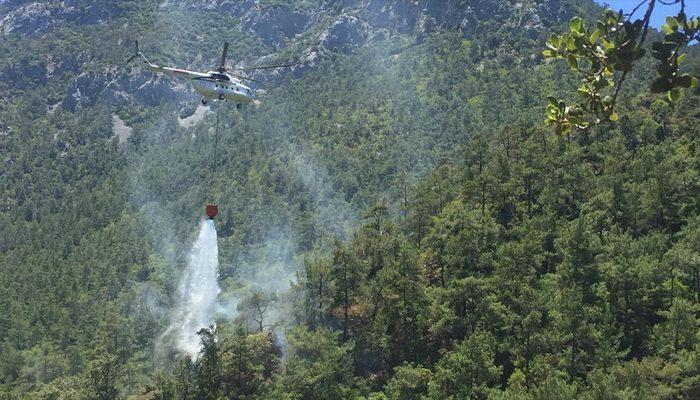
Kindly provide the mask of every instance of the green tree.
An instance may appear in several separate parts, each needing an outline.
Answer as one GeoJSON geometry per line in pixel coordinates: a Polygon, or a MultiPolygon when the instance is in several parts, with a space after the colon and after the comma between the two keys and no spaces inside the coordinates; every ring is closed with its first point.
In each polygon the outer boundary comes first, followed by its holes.
{"type": "Polygon", "coordinates": [[[124,368],[119,362],[117,356],[108,353],[99,356],[88,362],[86,371],[87,379],[87,386],[90,393],[89,399],[102,400],[114,400],[120,398],[120,392],[119,387],[120,383],[123,378],[124,368]]]}
{"type": "Polygon", "coordinates": [[[390,400],[420,400],[427,392],[428,388],[428,384],[432,376],[431,370],[415,364],[407,363],[394,368],[394,374],[385,387],[386,397],[390,400]]]}
{"type": "Polygon", "coordinates": [[[221,382],[220,375],[221,373],[219,348],[217,341],[216,332],[213,327],[200,329],[197,333],[200,337],[202,348],[200,351],[200,355],[196,363],[196,374],[198,393],[197,397],[203,399],[209,399],[213,400],[218,399],[221,393],[220,390],[221,382]]]}
{"type": "Polygon", "coordinates": [[[492,335],[485,333],[476,333],[457,343],[453,351],[446,352],[440,360],[436,363],[432,378],[428,384],[428,399],[484,399],[488,397],[489,388],[498,382],[501,372],[501,368],[494,365],[495,349],[496,342],[492,335]]]}
{"type": "Polygon", "coordinates": [[[351,307],[355,300],[361,278],[361,272],[359,269],[359,265],[353,257],[351,252],[340,243],[336,243],[334,247],[331,275],[336,291],[333,304],[342,326],[342,337],[344,341],[348,340],[350,336],[351,312],[351,307]]]}
{"type": "Polygon", "coordinates": [[[255,397],[269,381],[273,373],[278,367],[280,354],[274,342],[274,334],[269,331],[261,331],[249,335],[244,326],[235,325],[231,335],[223,337],[221,346],[222,350],[220,355],[222,391],[227,397],[244,398],[255,397]]]}
{"type": "Polygon", "coordinates": [[[314,400],[337,399],[349,399],[356,398],[361,387],[353,376],[351,352],[354,343],[350,341],[340,344],[338,335],[330,331],[323,329],[312,331],[301,328],[296,328],[288,332],[287,339],[287,350],[284,370],[276,375],[275,384],[271,397],[283,399],[305,399],[314,400]]]}
{"type": "Polygon", "coordinates": [[[489,214],[485,214],[471,208],[460,200],[455,200],[447,205],[442,213],[436,217],[430,230],[424,239],[425,250],[423,254],[424,262],[427,266],[430,280],[445,288],[451,280],[465,277],[474,274],[489,274],[494,266],[492,260],[500,230],[498,225],[489,214]]]}

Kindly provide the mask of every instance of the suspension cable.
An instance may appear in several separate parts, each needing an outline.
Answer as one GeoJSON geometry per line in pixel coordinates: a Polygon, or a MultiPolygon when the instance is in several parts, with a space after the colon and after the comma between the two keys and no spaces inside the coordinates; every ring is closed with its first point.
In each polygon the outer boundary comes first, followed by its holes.
{"type": "Polygon", "coordinates": [[[208,193],[209,201],[212,201],[211,194],[213,183],[214,174],[217,160],[218,141],[219,129],[219,122],[220,110],[222,104],[220,100],[217,107],[216,127],[215,134],[215,138],[213,147],[213,156],[210,163],[210,172],[209,170],[210,179],[208,193]]]}

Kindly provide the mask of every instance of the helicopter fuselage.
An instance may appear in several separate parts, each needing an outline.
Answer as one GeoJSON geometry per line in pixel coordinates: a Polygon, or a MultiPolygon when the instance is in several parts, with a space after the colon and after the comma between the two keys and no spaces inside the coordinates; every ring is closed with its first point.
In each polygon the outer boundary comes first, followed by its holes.
{"type": "MultiPolygon", "coordinates": [[[[245,80],[260,83],[260,81],[235,73],[227,73],[226,58],[229,43],[225,41],[220,64],[216,70],[211,70],[205,73],[158,65],[150,62],[143,53],[139,51],[138,41],[135,40],[135,53],[126,62],[127,64],[140,57],[143,63],[153,72],[162,73],[175,77],[189,80],[195,91],[203,96],[202,103],[206,106],[208,98],[235,102],[239,110],[244,104],[256,103],[253,92],[250,88],[242,83],[245,80]]],[[[232,71],[245,71],[291,67],[297,64],[278,64],[245,68],[237,68],[232,71]]]]}
{"type": "Polygon", "coordinates": [[[206,98],[225,100],[232,101],[238,104],[245,104],[252,103],[254,99],[252,90],[237,80],[228,76],[228,75],[211,72],[204,77],[195,77],[191,79],[192,87],[200,94],[206,98]]]}
{"type": "Polygon", "coordinates": [[[146,60],[145,62],[152,71],[164,73],[175,77],[187,79],[190,81],[195,91],[202,95],[206,99],[215,99],[231,101],[237,104],[249,104],[254,102],[254,96],[252,90],[237,79],[227,74],[215,71],[210,71],[205,73],[155,65],[146,60]]]}

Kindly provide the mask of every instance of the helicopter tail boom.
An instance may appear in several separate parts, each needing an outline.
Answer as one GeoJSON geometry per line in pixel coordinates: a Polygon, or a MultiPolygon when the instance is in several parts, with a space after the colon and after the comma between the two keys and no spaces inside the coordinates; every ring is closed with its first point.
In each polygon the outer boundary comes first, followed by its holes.
{"type": "Polygon", "coordinates": [[[160,67],[151,63],[139,49],[139,47],[138,40],[135,40],[135,52],[126,62],[126,63],[130,63],[131,62],[138,57],[141,57],[144,63],[145,63],[152,69],[159,69],[160,67]]]}

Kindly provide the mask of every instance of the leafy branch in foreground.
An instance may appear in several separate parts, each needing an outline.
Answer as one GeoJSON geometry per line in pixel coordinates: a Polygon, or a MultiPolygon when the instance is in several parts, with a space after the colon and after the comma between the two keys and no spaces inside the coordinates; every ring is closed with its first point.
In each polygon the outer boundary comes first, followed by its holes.
{"type": "MultiPolygon", "coordinates": [[[[630,21],[634,14],[647,0],[643,0],[628,16],[607,9],[595,27],[588,27],[580,17],[574,17],[569,23],[569,31],[560,35],[552,34],[546,43],[547,49],[542,52],[546,58],[563,58],[580,76],[581,85],[577,91],[582,99],[579,103],[571,105],[550,96],[546,111],[545,125],[555,124],[558,133],[566,132],[573,128],[584,129],[591,125],[605,121],[616,121],[619,117],[615,110],[618,95],[628,73],[633,69],[636,62],[646,54],[644,45],[649,29],[650,18],[657,0],[649,0],[644,18],[630,21]],[[594,119],[587,118],[585,114],[594,114],[594,119]]],[[[652,43],[652,57],[658,60],[657,71],[658,77],[650,87],[653,93],[667,93],[670,100],[675,101],[679,95],[679,88],[689,88],[697,86],[697,78],[680,72],[679,67],[685,57],[680,50],[700,38],[700,17],[688,18],[684,12],[684,0],[676,0],[682,4],[677,17],[666,17],[666,23],[662,28],[665,34],[663,40],[652,43]]]]}

